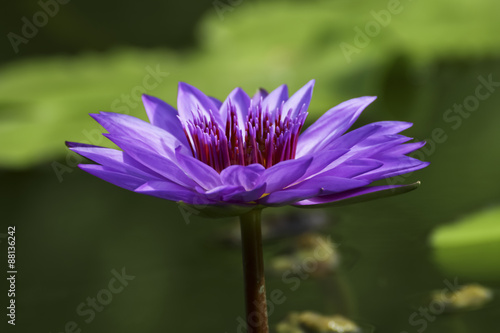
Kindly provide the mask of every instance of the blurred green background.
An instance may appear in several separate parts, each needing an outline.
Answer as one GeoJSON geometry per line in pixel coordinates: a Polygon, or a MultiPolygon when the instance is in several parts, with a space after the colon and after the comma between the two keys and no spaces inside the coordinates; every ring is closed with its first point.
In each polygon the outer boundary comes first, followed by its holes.
{"type": "MultiPolygon", "coordinates": [[[[293,292],[280,276],[268,276],[268,290],[282,289],[288,301],[276,307],[270,318],[272,328],[291,311],[309,310],[333,315],[341,302],[328,292],[341,276],[344,288],[349,290],[350,318],[374,326],[377,332],[496,332],[499,309],[495,299],[480,309],[435,315],[430,320],[411,316],[430,303],[416,301],[433,290],[446,288],[445,280],[481,284],[495,291],[500,289],[500,186],[500,88],[500,3],[494,0],[310,1],[258,1],[246,0],[141,2],[44,0],[9,2],[0,13],[4,37],[0,57],[0,178],[2,186],[0,236],[1,263],[7,264],[6,227],[16,225],[17,267],[17,327],[7,327],[22,332],[71,332],[74,324],[84,332],[239,332],[236,318],[243,313],[243,286],[239,248],[223,246],[219,238],[233,226],[235,220],[207,220],[192,215],[187,221],[176,204],[128,192],[91,176],[75,167],[81,160],[63,146],[66,140],[106,145],[101,129],[87,114],[101,110],[125,113],[146,119],[138,95],[148,93],[175,105],[177,82],[185,81],[222,100],[237,85],[252,93],[260,87],[272,89],[286,82],[292,92],[314,77],[316,84],[308,124],[329,108],[349,98],[374,94],[380,98],[362,115],[356,126],[379,120],[401,120],[415,123],[405,134],[428,143],[415,157],[432,162],[429,168],[389,181],[395,183],[423,182],[417,191],[383,200],[326,210],[328,221],[323,233],[338,242],[340,254],[355,257],[324,282],[309,277],[293,292]],[[123,271],[135,278],[91,319],[76,312],[81,303],[106,291],[114,271],[123,271]]],[[[287,236],[266,246],[266,260],[273,257],[272,249],[288,246],[295,238],[287,236]]],[[[2,278],[1,309],[7,307],[7,283],[2,278]]],[[[294,208],[279,210],[279,214],[297,213],[294,208]]],[[[2,325],[8,326],[2,310],[2,325]]]]}

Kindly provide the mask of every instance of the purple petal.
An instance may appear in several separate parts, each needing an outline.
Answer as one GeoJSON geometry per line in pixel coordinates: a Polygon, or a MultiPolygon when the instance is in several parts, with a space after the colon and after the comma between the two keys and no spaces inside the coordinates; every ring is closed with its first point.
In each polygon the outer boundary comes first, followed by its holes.
{"type": "Polygon", "coordinates": [[[170,133],[182,143],[183,145],[188,146],[188,143],[182,126],[179,120],[177,110],[165,102],[155,97],[144,94],[142,98],[145,109],[151,124],[161,128],[170,133]]]}
{"type": "Polygon", "coordinates": [[[393,135],[391,136],[387,136],[379,137],[375,139],[371,140],[371,145],[362,143],[351,148],[351,151],[342,157],[346,159],[352,159],[367,158],[380,159],[380,155],[385,155],[388,150],[398,146],[401,144],[411,140],[411,138],[405,136],[399,135],[393,135]]]}
{"type": "Polygon", "coordinates": [[[399,135],[394,136],[383,136],[376,139],[378,140],[373,140],[373,146],[363,146],[363,144],[356,145],[351,148],[349,152],[343,155],[324,168],[324,171],[327,171],[349,161],[350,160],[354,160],[366,158],[380,160],[380,156],[384,156],[386,151],[395,147],[411,139],[407,137],[399,135]],[[376,141],[380,141],[381,143],[375,144],[376,141]]]}
{"type": "MultiPolygon", "coordinates": [[[[366,180],[352,179],[328,175],[319,175],[312,178],[299,183],[290,187],[289,190],[307,189],[321,189],[321,194],[329,194],[342,192],[356,188],[362,187],[369,184],[370,182],[366,180]]],[[[286,189],[282,191],[288,190],[286,189]]]]}
{"type": "Polygon", "coordinates": [[[265,110],[269,110],[271,114],[274,114],[282,105],[288,98],[288,89],[287,85],[281,85],[264,98],[262,102],[262,108],[265,112],[265,110]]]}
{"type": "Polygon", "coordinates": [[[381,186],[365,187],[330,195],[316,197],[297,202],[294,205],[298,207],[309,207],[314,208],[356,203],[370,200],[404,193],[412,190],[416,188],[420,185],[420,181],[416,183],[405,185],[387,185],[381,186]]]}
{"type": "Polygon", "coordinates": [[[285,205],[323,194],[329,194],[342,192],[356,188],[362,187],[370,183],[368,181],[328,176],[317,176],[280,191],[274,192],[260,200],[259,203],[274,205],[285,205]]]}
{"type": "Polygon", "coordinates": [[[374,181],[391,177],[406,173],[412,172],[416,170],[421,169],[429,165],[430,163],[421,161],[404,155],[395,157],[393,156],[383,156],[379,157],[379,160],[384,163],[381,167],[373,171],[369,172],[357,177],[357,179],[366,179],[372,181],[374,181]]]}
{"type": "MultiPolygon", "coordinates": [[[[259,88],[258,90],[252,98],[252,105],[254,105],[254,106],[259,104],[268,96],[268,92],[264,89],[263,88],[259,88]]],[[[288,94],[287,97],[285,98],[288,98],[288,94]]]]}
{"type": "Polygon", "coordinates": [[[209,190],[205,190],[201,188],[196,188],[197,192],[204,195],[206,198],[210,200],[215,202],[220,201],[222,201],[224,196],[226,196],[245,191],[243,187],[242,186],[228,185],[220,185],[209,190]]]}
{"type": "Polygon", "coordinates": [[[221,128],[225,129],[228,113],[231,107],[234,107],[236,112],[238,124],[240,129],[244,131],[244,126],[250,105],[250,97],[240,88],[236,88],[230,93],[222,105],[220,109],[221,118],[224,122],[221,124],[221,128]]]}
{"type": "Polygon", "coordinates": [[[372,102],[377,98],[375,97],[361,97],[346,101],[329,110],[301,134],[298,141],[297,152],[298,157],[303,156],[308,153],[316,151],[316,148],[324,141],[332,141],[346,132],[357,119],[363,110],[372,102]]]}
{"type": "Polygon", "coordinates": [[[425,141],[420,141],[422,142],[407,143],[409,144],[400,145],[390,149],[386,150],[385,154],[392,155],[405,155],[410,153],[423,147],[426,143],[425,141]]]}
{"type": "Polygon", "coordinates": [[[248,203],[253,202],[262,197],[262,196],[266,191],[266,185],[268,185],[264,183],[251,190],[246,190],[237,192],[227,195],[226,194],[223,198],[224,201],[236,203],[248,203]]]}
{"type": "Polygon", "coordinates": [[[214,97],[210,96],[208,96],[209,98],[219,110],[222,105],[222,102],[218,99],[214,97]]]}
{"type": "Polygon", "coordinates": [[[310,188],[306,189],[295,189],[285,190],[274,192],[258,200],[257,203],[270,206],[282,206],[292,204],[298,201],[304,200],[318,195],[322,192],[320,188],[310,188]]]}
{"type": "Polygon", "coordinates": [[[220,178],[220,176],[213,168],[191,156],[183,155],[178,148],[176,150],[176,157],[178,162],[186,174],[195,181],[202,187],[206,190],[209,190],[221,185],[222,185],[220,178]]]}
{"type": "Polygon", "coordinates": [[[182,171],[176,163],[166,156],[158,153],[149,147],[143,142],[132,139],[127,136],[109,135],[104,135],[107,137],[140,164],[160,175],[164,178],[183,186],[192,187],[196,186],[196,183],[182,171]]]}
{"type": "Polygon", "coordinates": [[[242,186],[228,185],[222,185],[212,189],[208,191],[203,191],[203,189],[197,189],[198,193],[203,193],[207,198],[213,201],[218,201],[229,202],[239,204],[244,204],[255,200],[259,198],[264,194],[265,188],[265,184],[262,185],[250,191],[245,190],[242,186]]]}
{"type": "Polygon", "coordinates": [[[260,179],[260,183],[267,183],[267,193],[271,193],[275,191],[280,190],[287,186],[292,184],[298,180],[299,178],[303,176],[311,164],[314,158],[308,156],[304,158],[284,161],[272,166],[264,171],[260,179]]]}
{"type": "Polygon", "coordinates": [[[102,112],[99,114],[91,114],[92,117],[107,130],[110,134],[127,136],[131,139],[143,142],[154,149],[158,152],[168,154],[168,153],[173,154],[173,149],[181,145],[183,153],[191,154],[190,148],[186,146],[174,136],[170,133],[158,127],[137,118],[128,115],[106,112],[102,112]]]}
{"type": "Polygon", "coordinates": [[[128,174],[139,177],[144,177],[152,179],[158,178],[157,173],[150,170],[134,160],[123,152],[118,150],[108,148],[98,147],[81,146],[69,148],[80,155],[106,167],[107,168],[121,173],[128,174]]]}
{"type": "Polygon", "coordinates": [[[68,148],[83,147],[89,147],[100,148],[100,147],[95,145],[82,143],[73,142],[69,141],[65,141],[65,143],[68,148]]]}
{"type": "Polygon", "coordinates": [[[353,160],[350,160],[335,167],[320,175],[327,175],[346,178],[350,178],[358,176],[374,170],[380,168],[383,164],[383,162],[377,160],[371,159],[357,159],[353,160]]]}
{"type": "Polygon", "coordinates": [[[248,166],[234,165],[230,166],[225,169],[220,173],[220,177],[223,184],[228,185],[233,185],[242,186],[246,190],[250,190],[254,188],[259,180],[265,169],[262,165],[258,164],[253,164],[248,166]]]}
{"type": "Polygon", "coordinates": [[[359,159],[359,152],[368,149],[363,156],[373,156],[379,152],[391,148],[411,139],[401,135],[395,135],[413,124],[409,123],[403,122],[380,122],[370,124],[364,126],[349,132],[334,140],[329,142],[325,141],[314,150],[333,149],[351,149],[351,151],[346,158],[355,156],[359,159]]]}
{"type": "Polygon", "coordinates": [[[349,152],[349,150],[343,149],[338,149],[336,150],[329,150],[323,151],[308,155],[308,156],[313,158],[313,159],[310,165],[307,169],[303,176],[297,180],[300,181],[312,176],[322,171],[329,165],[344,155],[349,152]]]}
{"type": "Polygon", "coordinates": [[[180,82],[178,92],[178,99],[177,106],[180,118],[183,123],[185,123],[189,120],[197,119],[200,114],[208,119],[214,118],[216,123],[221,125],[225,123],[225,119],[223,122],[218,111],[219,109],[213,101],[197,88],[188,84],[180,82]]]}
{"type": "Polygon", "coordinates": [[[148,181],[148,179],[142,178],[128,174],[121,173],[107,168],[103,166],[94,164],[80,164],[79,168],[89,173],[110,183],[128,190],[133,190],[148,181]]]}
{"type": "Polygon", "coordinates": [[[287,100],[283,106],[282,117],[284,119],[287,115],[292,118],[296,117],[301,111],[305,111],[308,109],[312,96],[313,88],[316,80],[311,80],[294,94],[294,95],[287,100]]]}
{"type": "Polygon", "coordinates": [[[215,203],[208,199],[203,195],[190,190],[171,182],[165,181],[150,181],[134,190],[135,192],[149,195],[157,197],[164,199],[175,201],[180,201],[191,204],[201,205],[215,203]]]}

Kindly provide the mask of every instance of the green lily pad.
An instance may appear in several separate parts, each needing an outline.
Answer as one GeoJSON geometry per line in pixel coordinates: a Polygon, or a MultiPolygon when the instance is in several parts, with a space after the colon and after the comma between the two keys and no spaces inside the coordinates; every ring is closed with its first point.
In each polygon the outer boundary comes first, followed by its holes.
{"type": "Polygon", "coordinates": [[[491,280],[500,278],[500,267],[497,260],[500,256],[500,207],[495,207],[465,217],[459,221],[455,223],[437,228],[431,236],[431,242],[434,252],[434,260],[444,271],[450,274],[473,279],[491,280]]]}

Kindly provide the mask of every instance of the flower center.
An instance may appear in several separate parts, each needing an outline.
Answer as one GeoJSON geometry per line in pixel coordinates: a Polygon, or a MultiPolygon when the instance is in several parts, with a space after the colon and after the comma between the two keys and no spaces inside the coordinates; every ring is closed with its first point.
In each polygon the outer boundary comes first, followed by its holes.
{"type": "Polygon", "coordinates": [[[199,117],[189,121],[183,127],[194,157],[212,167],[219,173],[229,165],[247,165],[258,163],[266,168],[285,160],[294,159],[299,135],[307,115],[307,111],[301,111],[297,116],[292,118],[288,115],[282,117],[283,112],[282,107],[275,110],[263,110],[260,102],[253,105],[252,101],[243,124],[239,124],[236,107],[229,105],[225,131],[214,121],[213,117],[208,118],[198,113],[199,117]]]}

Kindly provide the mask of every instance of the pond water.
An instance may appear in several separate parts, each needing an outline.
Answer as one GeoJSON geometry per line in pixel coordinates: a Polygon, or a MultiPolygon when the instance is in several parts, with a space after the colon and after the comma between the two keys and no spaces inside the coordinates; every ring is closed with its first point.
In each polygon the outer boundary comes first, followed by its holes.
{"type": "MultiPolygon", "coordinates": [[[[18,325],[26,331],[65,332],[80,329],[84,332],[241,332],[241,317],[244,312],[241,254],[237,244],[237,221],[233,219],[213,220],[191,216],[186,220],[175,204],[121,190],[79,172],[72,173],[59,185],[46,167],[28,172],[2,173],[2,179],[14,190],[3,199],[5,214],[12,220],[2,222],[2,226],[10,224],[17,225],[18,275],[18,325]]],[[[444,313],[427,298],[432,291],[470,283],[479,283],[495,290],[500,289],[498,276],[475,278],[474,273],[459,275],[442,270],[433,258],[433,251],[429,244],[429,236],[435,226],[450,221],[443,218],[458,216],[471,207],[462,203],[442,205],[436,199],[436,187],[425,184],[420,189],[404,195],[356,205],[326,210],[303,210],[284,208],[264,211],[267,226],[278,220],[281,226],[268,233],[271,237],[265,242],[265,259],[268,266],[267,281],[268,293],[280,291],[279,301],[270,306],[270,324],[272,329],[292,312],[312,311],[324,315],[341,314],[356,322],[367,331],[384,332],[490,332],[495,325],[500,309],[495,300],[478,310],[444,313]],[[296,244],[304,225],[335,243],[340,262],[334,273],[287,275],[273,271],[273,261],[296,244]]],[[[469,198],[466,202],[480,206],[480,198],[469,198]]],[[[422,174],[423,178],[432,178],[432,174],[422,174]]]]}

